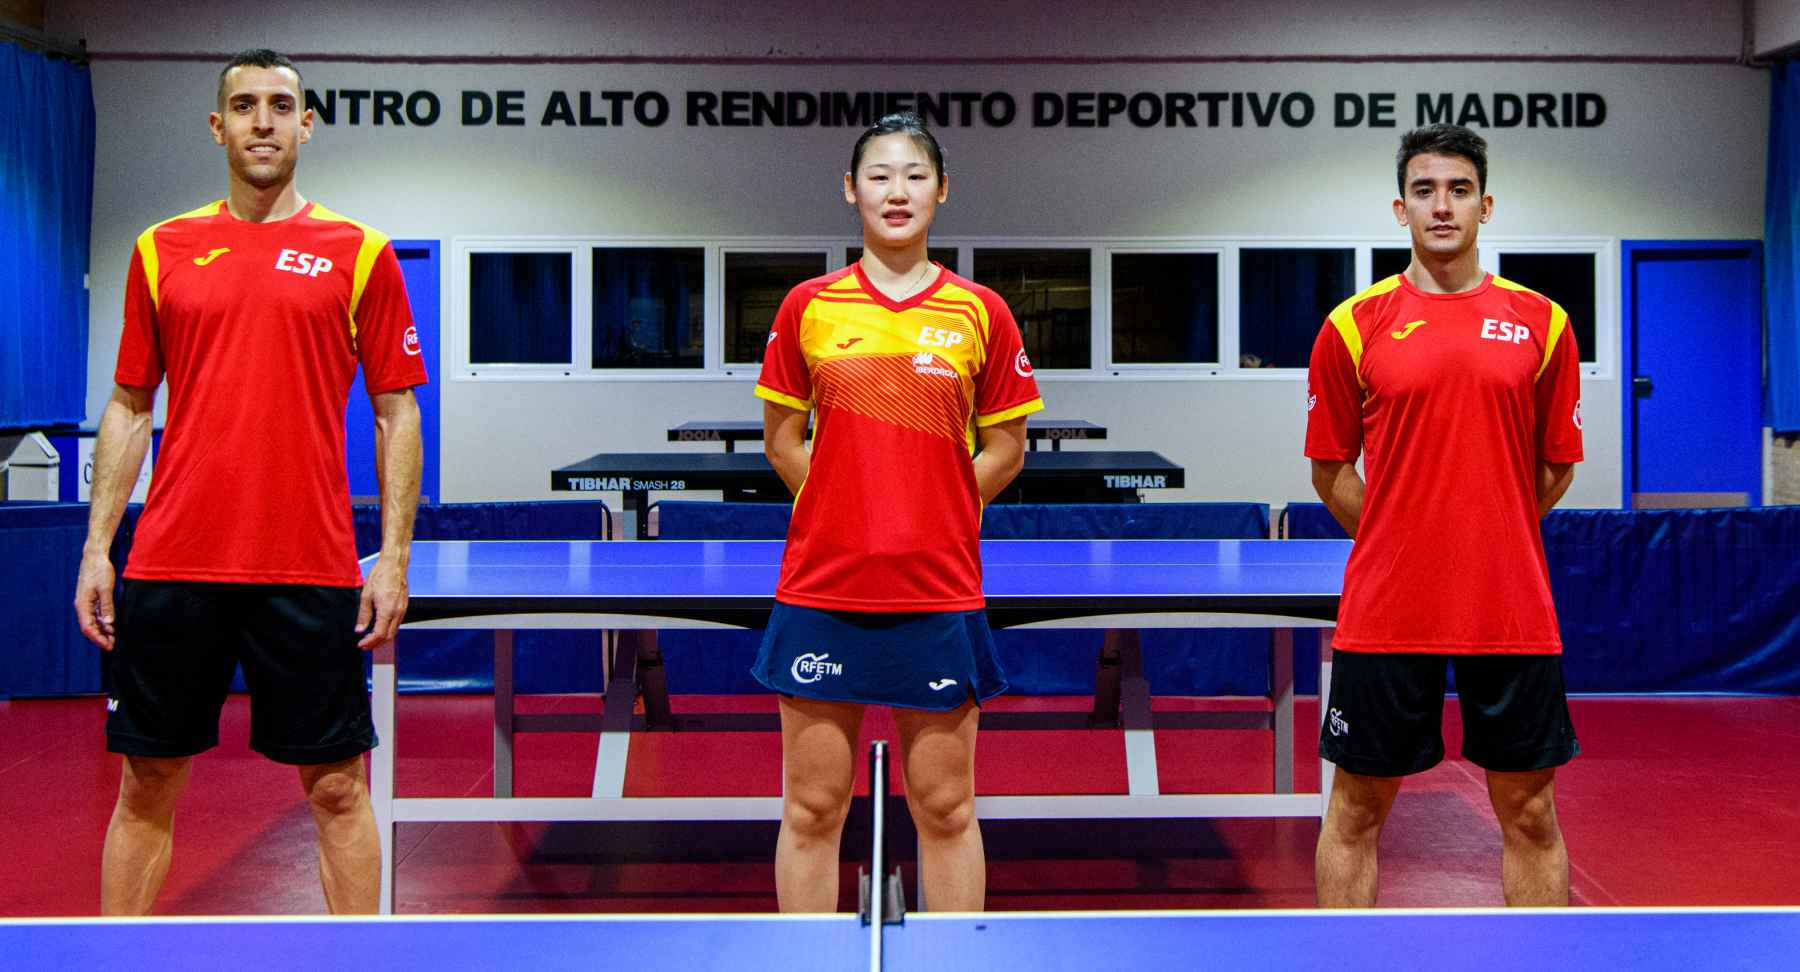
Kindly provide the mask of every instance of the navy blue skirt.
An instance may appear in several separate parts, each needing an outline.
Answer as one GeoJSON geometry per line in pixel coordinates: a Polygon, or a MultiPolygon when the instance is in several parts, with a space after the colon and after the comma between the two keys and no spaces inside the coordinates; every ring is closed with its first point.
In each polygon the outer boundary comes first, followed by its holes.
{"type": "Polygon", "coordinates": [[[818,700],[876,704],[937,711],[953,710],[972,698],[978,703],[1004,692],[1008,684],[999,665],[985,612],[879,613],[832,611],[776,603],[751,674],[763,685],[782,694],[818,700]]]}

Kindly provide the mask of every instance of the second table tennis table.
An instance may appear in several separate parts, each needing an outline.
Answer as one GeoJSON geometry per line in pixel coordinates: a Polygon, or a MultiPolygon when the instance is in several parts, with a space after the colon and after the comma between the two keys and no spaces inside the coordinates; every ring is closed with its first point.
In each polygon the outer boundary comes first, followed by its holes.
{"type": "MultiPolygon", "coordinates": [[[[667,440],[671,442],[722,442],[726,453],[734,453],[736,442],[764,440],[764,423],[759,420],[699,420],[682,423],[667,430],[667,440]]],[[[1029,450],[1036,451],[1041,441],[1050,441],[1052,451],[1060,451],[1063,441],[1082,440],[1103,440],[1107,438],[1107,428],[1087,420],[1032,417],[1027,424],[1026,433],[1029,450]]]]}
{"type": "MultiPolygon", "coordinates": [[[[657,691],[637,668],[633,637],[621,635],[600,715],[515,715],[511,682],[513,630],[550,628],[640,631],[674,628],[755,628],[763,626],[773,601],[783,545],[780,541],[438,541],[413,544],[407,629],[467,628],[495,630],[495,798],[395,798],[395,644],[376,652],[373,700],[379,743],[372,756],[371,793],[383,832],[383,908],[392,909],[394,825],[404,821],[774,820],[780,817],[780,797],[639,798],[623,796],[630,735],[645,724],[632,710],[641,691],[651,717],[657,691]],[[528,729],[599,731],[593,788],[588,797],[510,798],[512,733],[528,729]]],[[[1348,541],[1199,540],[983,541],[984,585],[992,624],[1008,628],[1086,628],[1130,633],[1143,628],[1272,628],[1270,710],[1254,718],[1274,733],[1272,793],[1164,794],[1157,773],[1154,730],[1165,718],[1187,713],[1155,714],[1127,633],[1114,701],[1124,738],[1128,792],[1121,794],[977,797],[977,812],[986,819],[1319,816],[1323,794],[1294,792],[1293,630],[1333,627],[1348,541]]],[[[1321,685],[1329,681],[1329,631],[1322,637],[1321,685]]]]}

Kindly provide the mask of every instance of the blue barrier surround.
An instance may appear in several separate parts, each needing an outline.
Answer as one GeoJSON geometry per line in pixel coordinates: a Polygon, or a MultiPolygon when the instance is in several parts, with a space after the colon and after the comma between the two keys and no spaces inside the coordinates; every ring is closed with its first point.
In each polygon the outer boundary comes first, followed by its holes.
{"type": "MultiPolygon", "coordinates": [[[[89,512],[88,504],[0,502],[0,602],[8,606],[9,635],[0,651],[0,698],[83,695],[104,692],[103,655],[81,635],[71,606],[89,512]]],[[[422,506],[415,521],[416,539],[609,539],[610,514],[605,504],[594,500],[532,503],[443,504],[422,506]]],[[[406,691],[430,692],[488,691],[492,686],[493,641],[482,633],[459,631],[408,631],[406,691]]],[[[544,631],[519,634],[516,678],[522,692],[599,691],[603,683],[598,632],[544,631]]],[[[380,507],[354,507],[353,520],[359,557],[379,551],[380,507]]],[[[115,539],[112,558],[117,569],[124,565],[142,506],[128,506],[115,539]]]]}
{"type": "MultiPolygon", "coordinates": [[[[1558,510],[1545,517],[1544,537],[1565,645],[1565,669],[1571,692],[1800,693],[1800,506],[1728,510],[1618,511],[1558,510]]],[[[100,654],[80,636],[70,604],[86,528],[86,504],[0,503],[0,597],[11,623],[0,663],[0,697],[81,695],[103,691],[100,654]]],[[[1254,504],[1139,504],[1118,506],[990,507],[983,535],[1020,537],[1080,530],[1124,536],[1155,530],[1232,530],[1236,536],[1266,536],[1267,509],[1254,504]]],[[[603,533],[607,511],[597,501],[439,505],[421,508],[416,534],[420,539],[589,538],[603,533]]],[[[1144,653],[1155,690],[1167,694],[1255,694],[1266,684],[1266,652],[1252,644],[1201,651],[1163,641],[1243,632],[1145,632],[1144,653]]],[[[486,691],[491,687],[492,641],[473,632],[408,632],[406,691],[486,691]]],[[[1020,691],[1084,693],[1091,690],[1093,651],[1071,632],[1002,632],[1003,660],[1020,691]],[[1027,638],[1074,638],[1069,644],[1010,642],[1027,638]]],[[[597,633],[548,631],[519,634],[517,680],[521,692],[586,692],[602,690],[597,633]]],[[[679,642],[699,636],[737,638],[754,654],[755,633],[666,632],[662,638],[676,685],[687,691],[752,691],[743,651],[684,651],[679,642]]],[[[738,537],[785,533],[784,504],[663,503],[664,536],[693,536],[735,523],[738,537]]],[[[1290,504],[1283,513],[1285,535],[1297,538],[1343,536],[1322,504],[1290,504]]],[[[379,539],[378,509],[355,510],[359,553],[375,552],[379,539]]],[[[140,509],[130,507],[115,542],[115,564],[124,561],[140,509]]],[[[1295,673],[1304,680],[1311,670],[1302,659],[1295,673]]]]}

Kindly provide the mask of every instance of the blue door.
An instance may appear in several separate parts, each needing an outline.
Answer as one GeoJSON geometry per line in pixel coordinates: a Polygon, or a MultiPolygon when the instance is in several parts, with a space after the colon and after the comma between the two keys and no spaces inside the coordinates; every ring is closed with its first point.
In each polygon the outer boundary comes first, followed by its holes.
{"type": "MultiPolygon", "coordinates": [[[[393,240],[393,244],[404,277],[413,317],[426,358],[429,383],[415,389],[422,420],[423,450],[422,495],[433,502],[439,498],[439,405],[442,375],[438,362],[442,360],[440,353],[439,244],[434,240],[393,240]]],[[[346,426],[346,457],[351,496],[359,499],[379,497],[375,458],[373,415],[360,370],[349,396],[346,426]]]]}
{"type": "Polygon", "coordinates": [[[1758,505],[1762,500],[1762,321],[1761,244],[1757,241],[1626,241],[1623,245],[1624,503],[1626,507],[1758,505]]]}

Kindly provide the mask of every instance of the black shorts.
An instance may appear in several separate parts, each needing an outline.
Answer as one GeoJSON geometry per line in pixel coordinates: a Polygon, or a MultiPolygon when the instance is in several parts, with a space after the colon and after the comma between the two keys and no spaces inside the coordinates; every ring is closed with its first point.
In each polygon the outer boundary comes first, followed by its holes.
{"type": "Polygon", "coordinates": [[[1445,752],[1441,728],[1447,668],[1453,665],[1463,722],[1463,758],[1494,772],[1526,772],[1564,765],[1580,752],[1569,714],[1559,654],[1460,655],[1339,651],[1333,654],[1329,701],[1321,729],[1320,754],[1346,771],[1365,776],[1392,777],[1421,772],[1439,764],[1445,752]]]}
{"type": "Polygon", "coordinates": [[[360,596],[357,588],[126,579],[118,608],[115,648],[109,653],[111,683],[106,730],[109,751],[129,755],[169,758],[192,756],[217,745],[220,714],[236,669],[241,663],[251,698],[251,748],[277,762],[306,766],[340,761],[372,749],[376,743],[359,634],[354,630],[360,596]]]}

